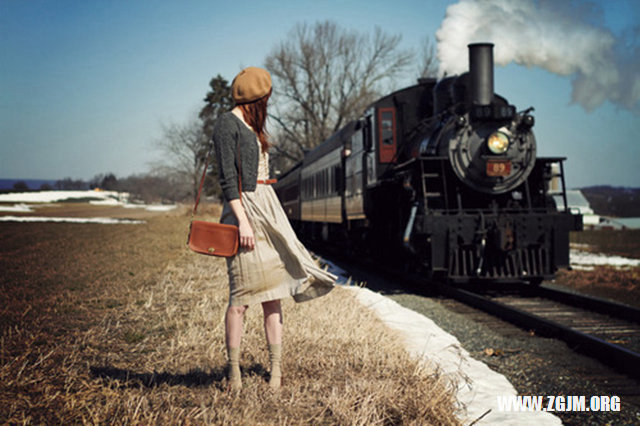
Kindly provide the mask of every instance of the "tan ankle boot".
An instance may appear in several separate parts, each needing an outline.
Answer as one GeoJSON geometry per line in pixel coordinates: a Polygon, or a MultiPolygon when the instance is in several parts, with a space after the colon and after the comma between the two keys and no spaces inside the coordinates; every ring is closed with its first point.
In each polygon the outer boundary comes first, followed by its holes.
{"type": "Polygon", "coordinates": [[[239,366],[240,348],[233,348],[227,347],[228,361],[228,378],[230,389],[233,391],[239,391],[242,387],[241,374],[239,366]]]}
{"type": "Polygon", "coordinates": [[[269,385],[272,389],[276,390],[280,388],[281,382],[281,344],[269,344],[269,355],[271,366],[271,372],[270,376],[269,385]]]}

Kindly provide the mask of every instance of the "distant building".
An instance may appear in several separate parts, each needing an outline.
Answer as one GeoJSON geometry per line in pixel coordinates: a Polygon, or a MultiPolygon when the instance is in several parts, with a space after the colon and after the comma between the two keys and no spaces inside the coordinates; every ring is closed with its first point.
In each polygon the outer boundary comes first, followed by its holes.
{"type": "MultiPolygon", "coordinates": [[[[569,210],[577,212],[583,215],[583,224],[586,229],[598,225],[600,218],[599,216],[595,214],[589,203],[580,190],[567,190],[566,193],[567,203],[569,210]]],[[[555,194],[553,197],[558,210],[564,210],[565,208],[563,198],[561,194],[555,194]]]]}

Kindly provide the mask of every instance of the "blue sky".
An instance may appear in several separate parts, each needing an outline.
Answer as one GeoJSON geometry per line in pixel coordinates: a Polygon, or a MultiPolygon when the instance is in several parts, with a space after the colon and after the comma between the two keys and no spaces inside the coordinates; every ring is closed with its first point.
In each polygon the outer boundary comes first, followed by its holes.
{"type": "MultiPolygon", "coordinates": [[[[113,172],[119,177],[147,171],[151,162],[160,158],[152,143],[161,136],[161,123],[185,123],[198,113],[210,79],[218,73],[229,80],[244,66],[262,65],[266,56],[296,23],[330,19],[343,26],[367,32],[378,26],[389,33],[403,35],[403,47],[418,49],[424,36],[434,37],[452,1],[439,0],[353,1],[290,0],[273,2],[102,0],[85,1],[55,0],[0,0],[0,169],[0,178],[58,179],[65,177],[88,179],[99,173],[113,172]]],[[[640,187],[640,116],[607,102],[589,113],[571,101],[571,77],[561,77],[540,69],[511,65],[496,68],[495,90],[521,109],[534,105],[539,155],[566,156],[567,183],[569,187],[603,184],[640,187]]],[[[601,24],[617,35],[640,25],[640,6],[633,0],[602,0],[594,4],[605,12],[601,24]]],[[[414,83],[407,77],[405,86],[414,83]]]]}

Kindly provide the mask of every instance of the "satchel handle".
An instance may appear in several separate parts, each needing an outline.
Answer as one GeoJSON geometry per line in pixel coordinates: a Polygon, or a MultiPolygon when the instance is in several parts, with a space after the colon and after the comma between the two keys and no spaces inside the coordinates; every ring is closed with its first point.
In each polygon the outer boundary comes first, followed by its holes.
{"type": "MultiPolygon", "coordinates": [[[[213,146],[211,143],[209,150],[205,159],[205,163],[203,173],[201,178],[197,195],[194,207],[192,214],[192,218],[196,215],[198,205],[199,205],[201,194],[203,187],[208,167],[210,157],[213,146]]],[[[239,196],[241,201],[242,188],[241,177],[241,156],[239,148],[239,138],[235,149],[238,155],[239,168],[238,172],[239,190],[239,196]]]]}

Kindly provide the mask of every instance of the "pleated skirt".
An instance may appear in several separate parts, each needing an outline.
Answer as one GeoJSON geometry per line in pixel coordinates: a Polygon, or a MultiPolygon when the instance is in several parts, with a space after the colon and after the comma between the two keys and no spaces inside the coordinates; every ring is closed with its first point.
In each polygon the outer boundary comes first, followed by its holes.
{"type": "MultiPolygon", "coordinates": [[[[241,248],[235,256],[227,258],[227,265],[230,293],[229,304],[233,306],[250,305],[292,296],[296,302],[303,302],[326,294],[333,289],[337,277],[318,266],[304,246],[298,239],[272,187],[268,185],[258,184],[254,192],[242,192],[242,204],[254,231],[255,247],[252,251],[241,248]]],[[[225,202],[220,222],[237,225],[237,220],[229,204],[225,202]]]]}

